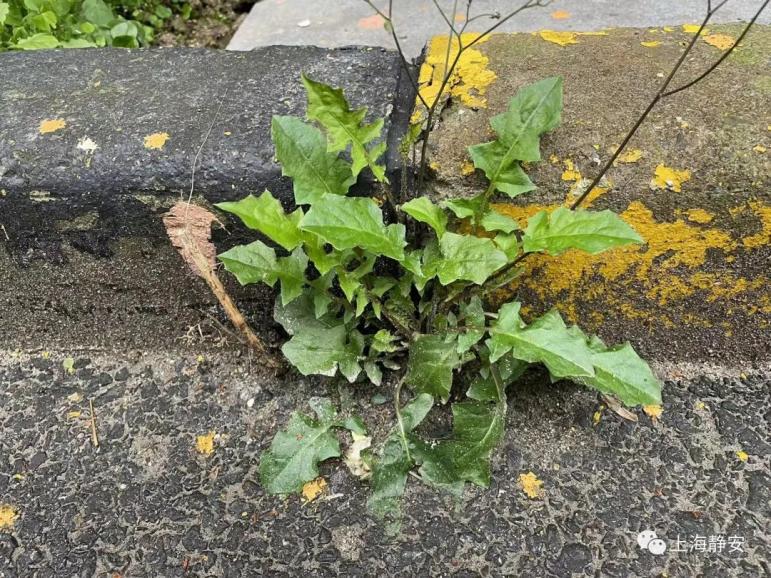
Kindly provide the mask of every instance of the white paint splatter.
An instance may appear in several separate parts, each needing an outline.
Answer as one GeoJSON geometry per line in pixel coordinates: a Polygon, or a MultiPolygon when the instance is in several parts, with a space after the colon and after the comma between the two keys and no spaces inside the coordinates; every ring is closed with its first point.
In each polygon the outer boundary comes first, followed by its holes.
{"type": "Polygon", "coordinates": [[[80,139],[77,145],[77,148],[88,153],[92,153],[99,147],[92,139],[88,137],[83,137],[85,138],[80,139]]]}

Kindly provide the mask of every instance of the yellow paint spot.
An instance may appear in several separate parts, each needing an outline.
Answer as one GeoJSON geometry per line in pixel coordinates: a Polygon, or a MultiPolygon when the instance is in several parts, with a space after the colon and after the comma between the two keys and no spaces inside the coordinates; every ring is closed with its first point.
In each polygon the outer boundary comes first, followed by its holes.
{"type": "Polygon", "coordinates": [[[39,128],[39,134],[45,134],[52,133],[65,128],[66,126],[66,121],[63,119],[46,119],[41,122],[39,128]]]}
{"type": "Polygon", "coordinates": [[[660,418],[663,412],[663,408],[659,405],[643,405],[643,409],[644,413],[653,419],[656,420],[660,418]]]}
{"type": "Polygon", "coordinates": [[[696,410],[701,411],[703,411],[707,409],[707,407],[705,403],[701,401],[697,401],[694,406],[696,410]]]}
{"type": "Polygon", "coordinates": [[[641,159],[643,155],[643,151],[640,149],[630,149],[621,154],[618,158],[616,162],[628,164],[637,162],[641,159]]]}
{"type": "Polygon", "coordinates": [[[673,32],[674,30],[674,28],[669,26],[665,26],[664,28],[663,26],[663,31],[666,32],[673,32]]]}
{"type": "Polygon", "coordinates": [[[565,169],[563,172],[561,177],[563,181],[579,181],[582,177],[580,171],[576,169],[572,160],[570,159],[565,159],[564,162],[565,169]]]}
{"type": "Polygon", "coordinates": [[[677,192],[681,192],[683,183],[691,180],[691,172],[688,170],[679,170],[668,167],[660,163],[655,170],[655,175],[650,184],[651,189],[669,189],[677,192]]]}
{"type": "Polygon", "coordinates": [[[551,18],[555,20],[562,20],[567,19],[571,17],[571,15],[569,12],[562,10],[558,10],[551,13],[551,18]]]}
{"type": "MultiPolygon", "coordinates": [[[[699,24],[685,24],[681,27],[685,33],[691,34],[695,34],[699,32],[700,26],[699,24]]],[[[709,33],[709,29],[705,27],[701,35],[703,36],[709,33]]]]}
{"type": "Polygon", "coordinates": [[[214,431],[211,431],[206,434],[197,436],[196,441],[196,448],[197,452],[201,454],[206,456],[211,455],[214,451],[214,439],[215,435],[216,435],[214,431]]]}
{"type": "Polygon", "coordinates": [[[318,498],[323,493],[327,487],[327,482],[323,477],[319,477],[307,483],[302,487],[302,494],[306,502],[311,502],[318,498]]]}
{"type": "Polygon", "coordinates": [[[460,171],[463,176],[469,176],[475,172],[475,167],[473,163],[465,159],[461,165],[460,171]]]}
{"type": "Polygon", "coordinates": [[[82,412],[78,411],[71,411],[67,413],[67,418],[71,420],[80,418],[82,412]]]}
{"type": "Polygon", "coordinates": [[[701,224],[706,224],[710,222],[714,219],[714,215],[706,210],[699,208],[692,209],[688,209],[686,213],[689,221],[695,222],[701,224]]]}
{"type": "Polygon", "coordinates": [[[644,47],[650,48],[654,48],[659,46],[661,45],[661,41],[644,41],[640,44],[644,47]]]}
{"type": "Polygon", "coordinates": [[[767,148],[764,146],[759,144],[755,146],[754,145],[753,150],[759,154],[763,154],[767,152],[767,148]]]}
{"type": "Polygon", "coordinates": [[[541,497],[544,493],[543,488],[543,482],[537,478],[537,476],[531,471],[525,474],[520,474],[519,479],[519,484],[522,490],[529,498],[534,499],[541,497]]]}
{"type": "Polygon", "coordinates": [[[164,132],[159,132],[146,136],[144,139],[144,148],[151,150],[158,150],[162,149],[165,145],[169,138],[169,134],[164,132]]]}
{"type": "Polygon", "coordinates": [[[551,154],[549,158],[549,162],[552,164],[558,164],[560,161],[559,157],[555,154],[551,154]]]}
{"type": "Polygon", "coordinates": [[[18,516],[18,512],[16,508],[8,504],[0,504],[0,529],[5,529],[10,528],[14,525],[16,520],[18,516]]]}
{"type": "Polygon", "coordinates": [[[758,201],[754,201],[749,203],[750,208],[760,220],[762,229],[759,233],[746,237],[742,240],[743,246],[749,249],[753,249],[768,245],[771,241],[771,207],[764,205],[758,201]]]}
{"type": "Polygon", "coordinates": [[[601,420],[602,412],[603,411],[599,410],[593,413],[593,423],[595,426],[599,424],[601,420]]]}
{"type": "Polygon", "coordinates": [[[710,35],[704,36],[703,37],[704,42],[721,50],[727,50],[731,48],[735,43],[735,39],[729,35],[723,34],[714,34],[710,35]]]}
{"type": "MultiPolygon", "coordinates": [[[[426,58],[420,70],[419,77],[420,95],[429,105],[446,95],[459,99],[462,104],[471,108],[482,108],[486,106],[485,95],[488,87],[497,77],[495,73],[488,69],[489,58],[475,48],[465,48],[441,95],[440,90],[445,74],[445,64],[449,50],[449,62],[452,63],[458,55],[459,49],[458,39],[454,36],[451,40],[446,36],[436,36],[430,42],[426,58]]],[[[421,121],[425,118],[426,112],[420,100],[416,98],[416,105],[411,120],[413,124],[421,121]]],[[[465,47],[480,36],[473,33],[461,34],[461,42],[465,47]]],[[[477,42],[475,46],[488,41],[490,37],[485,37],[477,42]]]]}
{"type": "Polygon", "coordinates": [[[565,46],[578,43],[576,32],[563,31],[543,30],[537,33],[542,39],[552,43],[554,43],[564,47],[565,46]]]}
{"type": "Polygon", "coordinates": [[[747,462],[749,458],[749,456],[745,451],[741,450],[737,451],[736,450],[736,455],[739,460],[743,462],[747,462]]]}

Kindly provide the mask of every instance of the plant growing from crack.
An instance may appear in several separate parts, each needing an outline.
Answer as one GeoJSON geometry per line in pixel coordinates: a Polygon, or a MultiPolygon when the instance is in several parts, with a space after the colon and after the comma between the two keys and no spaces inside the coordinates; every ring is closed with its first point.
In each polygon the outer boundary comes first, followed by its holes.
{"type": "MultiPolygon", "coordinates": [[[[421,99],[427,113],[422,124],[423,152],[416,194],[409,200],[393,193],[381,158],[386,149],[382,137],[383,119],[367,124],[365,109],[352,110],[342,91],[303,76],[308,102],[307,121],[280,115],[272,120],[272,136],[284,176],[292,177],[296,209],[288,214],[271,192],[217,205],[272,242],[272,246],[260,240],[228,250],[218,258],[242,284],[280,285],[274,316],[290,336],[281,352],[303,375],[342,376],[350,382],[367,380],[381,386],[386,371],[393,371],[395,424],[372,461],[372,510],[381,516],[396,515],[410,472],[432,486],[459,493],[467,482],[487,486],[490,480],[490,460],[504,433],[507,388],[532,364],[544,365],[554,381],[572,380],[632,406],[661,403],[661,384],[629,343],[609,346],[575,326],[568,326],[555,309],[527,323],[517,300],[498,304],[491,293],[517,280],[524,270],[518,265],[532,254],[559,255],[571,249],[594,254],[644,240],[612,211],[590,211],[579,208],[589,191],[597,185],[657,102],[697,83],[726,57],[697,79],[673,90],[669,85],[695,43],[698,33],[614,156],[570,207],[538,212],[524,226],[490,206],[496,194],[514,198],[536,189],[520,163],[541,160],[540,137],[560,125],[563,91],[561,78],[548,78],[521,88],[503,113],[490,119],[497,138],[468,148],[475,167],[487,176],[487,187],[474,196],[436,203],[423,191],[426,145],[442,91],[431,104],[421,99]],[[417,429],[435,404],[446,404],[452,399],[453,433],[446,439],[426,440],[417,429]],[[369,171],[383,188],[385,199],[347,196],[362,171],[369,171]],[[383,201],[396,216],[388,223],[381,208],[383,201]],[[406,385],[412,398],[403,404],[406,385]]],[[[318,475],[318,462],[341,454],[334,428],[346,428],[360,436],[367,432],[360,420],[340,420],[328,400],[313,399],[314,418],[296,413],[261,458],[260,475],[269,493],[295,493],[318,475]]],[[[419,130],[411,130],[406,145],[415,145],[419,130]]],[[[725,2],[709,9],[703,27],[725,2]]],[[[447,77],[455,65],[448,57],[447,77]]],[[[393,30],[389,12],[385,23],[393,30]]]]}

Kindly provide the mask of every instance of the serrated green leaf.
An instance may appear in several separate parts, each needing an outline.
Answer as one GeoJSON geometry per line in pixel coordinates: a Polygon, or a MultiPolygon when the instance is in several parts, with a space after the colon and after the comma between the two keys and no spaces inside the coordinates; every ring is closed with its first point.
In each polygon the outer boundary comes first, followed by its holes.
{"type": "Polygon", "coordinates": [[[315,314],[314,299],[310,292],[304,292],[299,298],[284,306],[277,300],[273,317],[293,337],[282,346],[282,351],[287,359],[293,365],[304,375],[317,375],[334,376],[338,368],[349,380],[354,374],[358,376],[358,359],[362,352],[364,344],[363,338],[358,331],[350,330],[343,321],[332,315],[328,314],[317,319],[315,314]]]}
{"type": "Polygon", "coordinates": [[[472,217],[480,212],[485,204],[484,195],[478,195],[474,197],[466,198],[449,199],[443,202],[443,206],[453,212],[457,218],[462,219],[472,217]]]}
{"type": "Polygon", "coordinates": [[[426,444],[419,447],[416,453],[421,465],[419,473],[426,482],[458,494],[466,481],[485,487],[490,485],[490,462],[491,454],[503,438],[505,403],[497,404],[474,402],[453,403],[453,439],[432,445],[426,444]]]}
{"type": "Polygon", "coordinates": [[[351,144],[352,172],[355,178],[363,168],[368,166],[379,182],[389,182],[385,176],[385,167],[376,162],[385,151],[387,146],[385,142],[372,145],[380,137],[385,120],[379,119],[370,124],[363,124],[367,110],[364,108],[352,111],[341,90],[313,80],[303,74],[302,79],[308,98],[308,118],[318,121],[327,131],[329,144],[328,149],[332,152],[344,151],[351,144]]]}
{"type": "Polygon", "coordinates": [[[260,478],[263,486],[270,494],[284,494],[300,492],[305,483],[319,477],[318,464],[326,459],[340,456],[339,442],[334,434],[329,430],[337,424],[334,420],[334,410],[328,400],[321,400],[315,407],[318,419],[314,419],[296,412],[292,414],[286,430],[277,432],[269,449],[260,456],[260,478]]]}
{"type": "Polygon", "coordinates": [[[293,178],[294,197],[297,204],[312,204],[325,194],[346,195],[350,187],[355,181],[350,164],[335,154],[328,152],[324,135],[316,128],[295,117],[285,116],[274,116],[272,120],[271,133],[276,149],[276,155],[282,167],[282,175],[293,178]]]}
{"type": "Polygon", "coordinates": [[[399,517],[400,507],[400,500],[405,490],[408,472],[415,465],[409,449],[414,443],[409,435],[423,420],[433,406],[433,397],[427,394],[421,394],[401,409],[402,420],[387,437],[380,455],[373,465],[372,480],[372,493],[368,501],[371,511],[380,518],[390,515],[395,517],[399,517]]]}
{"type": "Polygon", "coordinates": [[[57,38],[50,34],[42,33],[38,33],[26,38],[19,39],[13,46],[22,50],[34,50],[53,49],[58,47],[60,43],[57,38]]]}
{"type": "Polygon", "coordinates": [[[442,209],[426,197],[417,197],[402,205],[401,210],[405,212],[418,221],[428,224],[436,233],[438,237],[442,237],[446,231],[447,216],[442,209]]]}
{"type": "Polygon", "coordinates": [[[556,310],[550,311],[528,326],[524,326],[518,314],[519,307],[517,302],[516,307],[502,308],[497,321],[490,330],[491,338],[488,343],[491,352],[490,361],[494,362],[510,351],[515,358],[532,363],[544,363],[554,378],[571,377],[595,377],[592,355],[585,339],[568,328],[556,310]]]}
{"type": "Polygon", "coordinates": [[[298,209],[289,215],[286,215],[281,203],[266,189],[259,198],[250,194],[238,202],[223,202],[215,205],[220,209],[238,216],[247,227],[257,230],[279,245],[290,251],[299,245],[303,241],[298,225],[302,217],[302,210],[298,209]]]}
{"type": "Polygon", "coordinates": [[[523,239],[523,248],[525,252],[543,251],[555,256],[571,249],[578,249],[593,254],[615,247],[635,243],[642,243],[643,239],[624,221],[617,215],[610,211],[593,212],[582,210],[573,211],[561,206],[549,215],[546,211],[541,211],[529,219],[523,239]]]}
{"type": "Polygon", "coordinates": [[[540,161],[540,136],[558,126],[561,120],[562,98],[562,78],[555,78],[546,79],[524,87],[511,100],[507,112],[491,119],[491,124],[499,138],[495,141],[470,147],[469,151],[476,168],[483,170],[490,182],[491,191],[496,189],[513,197],[536,188],[520,167],[519,161],[540,161]]]}
{"type": "Polygon", "coordinates": [[[476,168],[483,170],[490,183],[491,190],[498,190],[513,198],[524,193],[532,191],[537,188],[516,160],[512,160],[507,157],[508,147],[499,141],[492,142],[476,145],[469,147],[469,152],[476,168]]]}
{"type": "Polygon", "coordinates": [[[241,285],[245,285],[262,282],[270,286],[274,285],[278,277],[278,266],[275,251],[259,240],[247,245],[239,245],[217,256],[223,263],[226,270],[235,275],[241,285]]]}
{"type": "Polygon", "coordinates": [[[443,259],[437,263],[437,272],[441,285],[447,285],[459,280],[471,281],[479,285],[483,284],[492,273],[507,264],[508,260],[505,254],[490,239],[452,233],[447,232],[443,235],[439,243],[443,259]]]}
{"type": "Polygon", "coordinates": [[[486,231],[490,232],[501,231],[507,234],[519,229],[519,226],[516,220],[509,216],[498,212],[494,210],[490,210],[483,215],[480,220],[480,224],[486,231]]]}
{"type": "Polygon", "coordinates": [[[297,247],[289,256],[277,259],[277,276],[281,282],[281,297],[283,305],[287,305],[302,294],[306,281],[305,272],[308,266],[308,259],[301,247],[297,247]]]}
{"type": "Polygon", "coordinates": [[[603,393],[614,395],[627,406],[646,405],[661,405],[661,383],[655,376],[646,362],[641,359],[629,343],[605,349],[604,345],[597,346],[596,342],[592,350],[592,362],[594,366],[595,378],[578,378],[578,381],[603,393]]]}
{"type": "Polygon", "coordinates": [[[459,362],[455,340],[447,340],[443,335],[420,335],[410,343],[408,368],[406,383],[410,385],[419,393],[427,393],[439,399],[444,403],[448,399],[452,384],[452,372],[459,362]]]}
{"type": "Polygon", "coordinates": [[[300,223],[300,228],[315,234],[339,250],[351,249],[355,247],[360,247],[378,255],[383,255],[400,261],[404,259],[405,235],[405,227],[400,224],[384,225],[382,211],[371,198],[356,198],[326,195],[312,206],[300,223]]]}

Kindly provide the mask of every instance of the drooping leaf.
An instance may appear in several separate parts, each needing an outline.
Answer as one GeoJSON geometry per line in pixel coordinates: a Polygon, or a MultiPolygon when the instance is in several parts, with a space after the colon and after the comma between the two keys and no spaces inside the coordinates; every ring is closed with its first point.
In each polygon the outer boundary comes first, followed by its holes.
{"type": "Polygon", "coordinates": [[[350,380],[354,380],[360,371],[359,361],[364,345],[364,339],[358,331],[349,329],[343,321],[332,315],[328,314],[316,319],[313,297],[307,292],[283,307],[277,300],[274,314],[275,318],[292,337],[281,347],[286,359],[304,375],[317,375],[334,376],[338,368],[350,380]]]}
{"type": "Polygon", "coordinates": [[[24,50],[39,50],[56,48],[60,45],[60,41],[57,38],[50,34],[44,33],[38,33],[28,37],[20,39],[14,44],[14,47],[24,50]]]}
{"type": "Polygon", "coordinates": [[[409,435],[423,420],[433,406],[433,399],[431,395],[421,394],[401,409],[402,420],[387,437],[380,455],[374,465],[372,475],[372,493],[368,501],[368,505],[375,515],[382,518],[388,515],[397,516],[400,510],[400,499],[404,493],[408,472],[414,465],[414,460],[411,454],[413,442],[409,435]]]}
{"type": "Polygon", "coordinates": [[[509,216],[498,212],[494,210],[490,210],[483,215],[480,220],[480,224],[486,231],[490,232],[501,231],[507,234],[519,229],[519,226],[516,220],[509,216]]]}
{"type": "Polygon", "coordinates": [[[384,122],[381,118],[370,124],[363,124],[367,110],[364,108],[352,111],[341,90],[313,80],[303,74],[302,80],[308,96],[308,118],[318,121],[327,131],[329,152],[341,152],[351,145],[352,171],[353,176],[357,177],[361,170],[368,166],[379,182],[387,182],[384,166],[377,163],[378,159],[386,150],[386,143],[372,144],[380,137],[384,122]]]}
{"type": "Polygon", "coordinates": [[[515,358],[532,363],[544,363],[554,378],[573,377],[594,377],[592,353],[583,337],[568,328],[556,310],[551,310],[528,326],[524,326],[519,316],[519,303],[511,303],[499,310],[499,318],[490,330],[491,338],[488,343],[491,352],[490,361],[494,362],[510,351],[515,358]]]}
{"type": "Polygon", "coordinates": [[[449,340],[441,335],[420,335],[412,341],[409,351],[409,362],[406,382],[414,388],[418,393],[428,393],[444,403],[448,399],[452,384],[452,372],[459,362],[455,340],[449,340]]]}
{"type": "Polygon", "coordinates": [[[289,215],[285,214],[281,203],[266,189],[259,198],[250,194],[238,202],[224,202],[214,205],[222,210],[234,214],[240,218],[247,227],[257,230],[279,245],[290,251],[299,245],[302,241],[301,234],[298,225],[302,217],[302,210],[298,209],[289,215]]]}
{"type": "Polygon", "coordinates": [[[608,349],[598,340],[594,340],[590,345],[595,373],[595,378],[578,378],[580,382],[603,393],[614,395],[623,403],[628,406],[647,405],[661,405],[661,382],[656,378],[648,364],[642,359],[638,355],[628,342],[608,349]]]}
{"type": "Polygon", "coordinates": [[[337,425],[334,409],[328,399],[311,398],[310,404],[317,415],[316,419],[294,412],[285,431],[279,431],[274,438],[269,449],[260,456],[260,478],[263,486],[270,494],[284,494],[300,492],[305,483],[319,476],[318,464],[326,459],[340,456],[340,449],[338,439],[330,430],[337,425]]]}
{"type": "Polygon", "coordinates": [[[401,209],[418,221],[428,224],[436,233],[438,237],[442,237],[446,231],[447,216],[441,208],[433,203],[429,198],[421,196],[411,200],[401,206],[401,209]]]}
{"type": "Polygon", "coordinates": [[[447,285],[459,280],[471,281],[479,285],[483,284],[492,273],[507,264],[508,260],[505,254],[490,239],[452,233],[447,232],[440,240],[440,248],[443,259],[437,263],[437,272],[441,285],[447,285]]]}
{"type": "Polygon", "coordinates": [[[562,78],[555,77],[542,80],[522,88],[511,100],[507,112],[491,119],[491,124],[499,138],[495,141],[470,147],[469,151],[476,168],[482,169],[490,182],[490,186],[513,197],[536,188],[519,165],[519,161],[540,161],[540,136],[558,126],[561,120],[562,100],[562,78]]]}
{"type": "Polygon", "coordinates": [[[405,227],[400,224],[384,225],[382,211],[371,198],[356,198],[326,195],[313,205],[300,223],[300,229],[314,233],[337,249],[342,250],[360,247],[379,255],[384,255],[397,260],[404,260],[405,234],[405,227]]]}
{"type": "Polygon", "coordinates": [[[350,187],[355,181],[350,165],[336,154],[328,152],[324,135],[316,128],[303,122],[296,117],[284,116],[274,116],[272,120],[271,135],[276,148],[276,155],[282,167],[282,174],[293,179],[294,196],[296,204],[312,204],[325,194],[346,195],[350,187]]]}
{"type": "Polygon", "coordinates": [[[453,437],[449,440],[430,445],[426,444],[420,447],[417,454],[421,464],[419,472],[422,478],[430,483],[458,494],[466,481],[485,487],[490,485],[490,462],[491,454],[503,438],[505,403],[462,402],[453,404],[453,437]]]}
{"type": "Polygon", "coordinates": [[[523,239],[523,248],[525,252],[543,251],[556,256],[570,249],[578,249],[594,254],[619,246],[635,243],[642,243],[643,239],[625,222],[617,215],[610,211],[593,212],[582,210],[573,211],[561,206],[550,214],[543,210],[530,218],[523,239]]]}

